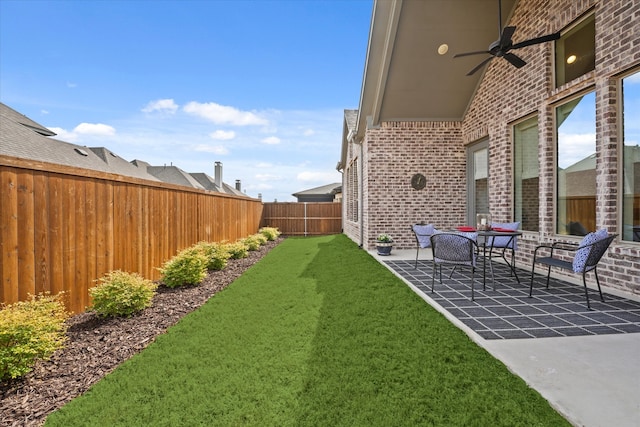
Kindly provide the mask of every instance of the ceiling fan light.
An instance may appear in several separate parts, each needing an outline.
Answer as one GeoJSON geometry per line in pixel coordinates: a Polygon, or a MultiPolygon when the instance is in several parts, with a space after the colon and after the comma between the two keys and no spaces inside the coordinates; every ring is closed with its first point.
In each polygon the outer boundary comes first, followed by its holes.
{"type": "Polygon", "coordinates": [[[437,51],[439,55],[445,55],[448,51],[449,48],[447,44],[442,44],[438,47],[437,51]]]}
{"type": "Polygon", "coordinates": [[[577,56],[573,54],[566,58],[568,59],[566,60],[567,64],[571,64],[575,62],[577,58],[577,56]]]}

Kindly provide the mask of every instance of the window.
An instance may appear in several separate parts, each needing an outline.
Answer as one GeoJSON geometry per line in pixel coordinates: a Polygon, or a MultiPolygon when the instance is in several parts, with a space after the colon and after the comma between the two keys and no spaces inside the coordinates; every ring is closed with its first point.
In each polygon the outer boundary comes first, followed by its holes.
{"type": "Polygon", "coordinates": [[[514,205],[515,221],[521,222],[521,229],[529,231],[539,231],[539,172],[538,149],[538,117],[533,117],[513,126],[514,150],[514,205]]]}
{"type": "Polygon", "coordinates": [[[640,71],[622,79],[623,137],[624,146],[623,157],[623,236],[623,240],[640,242],[640,149],[639,145],[640,141],[640,71]]]}
{"type": "Polygon", "coordinates": [[[489,196],[488,179],[489,173],[488,138],[471,146],[467,150],[467,204],[468,208],[467,212],[469,224],[475,224],[477,213],[490,213],[489,206],[489,196]]]}
{"type": "Polygon", "coordinates": [[[565,234],[581,236],[595,230],[596,200],[596,159],[595,94],[592,92],[576,98],[556,108],[557,144],[557,193],[556,197],[557,221],[556,226],[558,234],[565,234]]]}
{"type": "Polygon", "coordinates": [[[555,48],[556,87],[559,87],[595,69],[595,16],[591,14],[564,34],[556,41],[555,48]]]}
{"type": "Polygon", "coordinates": [[[347,173],[348,185],[347,189],[348,193],[347,210],[347,218],[356,223],[359,219],[359,191],[358,184],[359,186],[358,177],[358,161],[359,160],[355,159],[348,168],[347,173]]]}

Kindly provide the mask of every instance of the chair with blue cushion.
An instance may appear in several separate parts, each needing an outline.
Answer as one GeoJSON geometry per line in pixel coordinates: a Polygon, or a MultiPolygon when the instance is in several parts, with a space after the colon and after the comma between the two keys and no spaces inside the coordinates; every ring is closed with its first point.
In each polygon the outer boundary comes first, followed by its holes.
{"type": "Polygon", "coordinates": [[[433,234],[430,238],[433,255],[433,261],[432,286],[431,291],[434,292],[434,283],[437,269],[439,272],[439,278],[441,284],[442,282],[442,266],[445,265],[456,267],[467,267],[471,268],[471,300],[474,301],[474,277],[478,252],[478,246],[475,239],[458,233],[443,233],[433,234]]]}
{"type": "Polygon", "coordinates": [[[604,228],[596,232],[588,233],[579,244],[562,242],[555,242],[550,245],[541,245],[535,248],[532,270],[529,296],[532,296],[534,277],[534,272],[536,264],[542,264],[548,267],[546,282],[547,290],[549,287],[549,280],[551,267],[556,267],[562,269],[571,271],[582,274],[583,282],[587,304],[587,308],[591,310],[586,279],[586,273],[593,271],[595,276],[597,285],[601,300],[604,301],[597,273],[597,266],[610,245],[617,236],[617,234],[609,234],[604,228]],[[560,259],[556,252],[554,257],[555,250],[561,250],[575,253],[571,261],[560,259]],[[541,256],[537,253],[543,249],[550,250],[549,256],[541,256]]]}
{"type": "MultiPolygon", "coordinates": [[[[500,236],[494,237],[487,237],[486,245],[489,250],[489,257],[501,257],[510,268],[511,274],[515,276],[519,284],[520,282],[519,278],[515,269],[515,252],[517,249],[517,236],[500,236]],[[507,260],[507,254],[510,253],[510,261],[507,260]]],[[[500,223],[496,222],[492,222],[490,227],[500,229],[517,231],[520,226],[520,222],[500,223]]]]}
{"type": "Polygon", "coordinates": [[[415,224],[410,227],[416,239],[416,255],[415,264],[414,268],[417,268],[419,252],[421,248],[422,249],[431,247],[431,243],[430,238],[436,231],[435,227],[431,224],[415,224]]]}

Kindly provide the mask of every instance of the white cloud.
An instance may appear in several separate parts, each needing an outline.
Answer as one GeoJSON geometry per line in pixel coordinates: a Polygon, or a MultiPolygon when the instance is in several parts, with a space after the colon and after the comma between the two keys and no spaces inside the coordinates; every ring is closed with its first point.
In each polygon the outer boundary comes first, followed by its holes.
{"type": "Polygon", "coordinates": [[[182,109],[187,113],[192,114],[203,118],[217,124],[226,124],[239,126],[262,125],[267,125],[269,121],[254,112],[244,111],[239,110],[233,107],[220,105],[212,102],[208,103],[200,103],[193,101],[185,105],[182,109]]]}
{"type": "Polygon", "coordinates": [[[312,129],[307,129],[303,131],[303,135],[306,136],[310,136],[315,134],[315,131],[312,129]]]}
{"type": "Polygon", "coordinates": [[[67,81],[66,86],[69,88],[76,88],[77,86],[77,84],[76,83],[68,82],[67,81]]]}
{"type": "Polygon", "coordinates": [[[43,110],[45,109],[41,110],[41,114],[46,115],[50,114],[49,113],[49,111],[47,110],[43,110]]]}
{"type": "Polygon", "coordinates": [[[147,113],[151,113],[155,111],[164,113],[175,114],[179,107],[174,101],[173,99],[160,99],[153,101],[149,102],[141,111],[147,113]]]}
{"type": "Polygon", "coordinates": [[[56,127],[47,127],[57,135],[54,138],[62,141],[74,143],[77,139],[78,135],[72,132],[70,132],[62,128],[56,127]]]}
{"type": "Polygon", "coordinates": [[[268,137],[261,140],[262,143],[270,145],[276,145],[281,143],[281,142],[280,138],[273,136],[269,137],[268,137]]]}
{"type": "Polygon", "coordinates": [[[199,144],[194,147],[194,151],[212,153],[220,155],[225,155],[229,153],[229,150],[225,147],[220,145],[214,146],[212,146],[204,144],[199,144]]]}
{"type": "Polygon", "coordinates": [[[334,182],[339,182],[340,178],[337,171],[332,172],[326,171],[305,171],[297,174],[296,178],[300,181],[305,182],[316,182],[324,184],[328,184],[334,182]]]}
{"type": "Polygon", "coordinates": [[[271,174],[255,174],[254,178],[259,181],[274,181],[281,180],[282,176],[275,175],[271,174]]]}
{"type": "Polygon", "coordinates": [[[581,134],[574,134],[560,133],[558,136],[559,148],[558,155],[560,167],[565,168],[570,166],[578,162],[595,153],[595,147],[596,135],[591,133],[581,134]]]}
{"type": "Polygon", "coordinates": [[[73,132],[76,134],[86,135],[107,136],[111,136],[115,134],[116,130],[111,126],[104,124],[97,123],[97,124],[86,123],[82,123],[74,128],[73,132]]]}
{"type": "Polygon", "coordinates": [[[209,134],[210,137],[215,140],[230,140],[235,138],[236,134],[234,131],[217,130],[209,134]]]}

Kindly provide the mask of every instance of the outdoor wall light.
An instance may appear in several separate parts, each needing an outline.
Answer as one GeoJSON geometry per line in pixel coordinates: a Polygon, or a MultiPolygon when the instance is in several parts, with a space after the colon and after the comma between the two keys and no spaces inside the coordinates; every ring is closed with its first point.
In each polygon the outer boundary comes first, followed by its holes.
{"type": "Polygon", "coordinates": [[[438,47],[437,52],[438,50],[438,54],[443,55],[447,53],[449,48],[447,44],[442,44],[438,47]]]}

